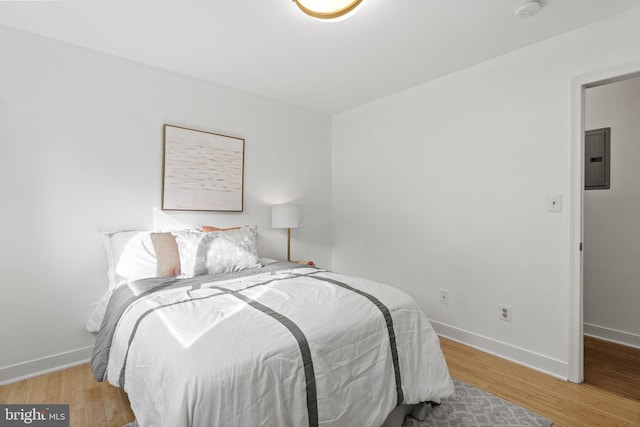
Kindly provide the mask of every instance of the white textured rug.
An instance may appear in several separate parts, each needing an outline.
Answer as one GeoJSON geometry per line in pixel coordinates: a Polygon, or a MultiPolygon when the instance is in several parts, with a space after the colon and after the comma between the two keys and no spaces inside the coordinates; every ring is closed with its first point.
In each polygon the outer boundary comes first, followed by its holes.
{"type": "Polygon", "coordinates": [[[417,420],[408,415],[402,427],[550,427],[553,423],[545,418],[524,408],[453,378],[456,392],[455,397],[445,400],[439,405],[433,406],[427,417],[422,421],[417,420]]]}

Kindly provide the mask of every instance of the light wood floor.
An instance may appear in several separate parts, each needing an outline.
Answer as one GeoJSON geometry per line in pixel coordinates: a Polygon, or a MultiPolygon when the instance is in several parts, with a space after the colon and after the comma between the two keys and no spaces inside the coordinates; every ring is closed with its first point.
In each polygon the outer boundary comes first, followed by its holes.
{"type": "Polygon", "coordinates": [[[585,382],[640,401],[640,350],[590,337],[584,336],[584,376],[585,382]]]}
{"type": "MultiPolygon", "coordinates": [[[[590,384],[573,384],[538,372],[446,339],[442,338],[441,343],[452,376],[538,413],[553,421],[555,427],[640,426],[640,401],[624,397],[590,384]]],[[[70,403],[70,425],[76,427],[120,427],[134,419],[125,394],[115,387],[95,381],[87,364],[0,387],[0,403],[70,403]]]]}
{"type": "Polygon", "coordinates": [[[587,383],[575,384],[543,374],[533,370],[479,351],[446,339],[442,338],[441,345],[452,376],[544,416],[553,422],[554,427],[633,426],[640,426],[640,401],[631,399],[587,383]]]}
{"type": "Polygon", "coordinates": [[[87,363],[74,367],[0,387],[0,403],[17,404],[69,404],[70,427],[121,427],[134,419],[125,393],[118,388],[109,385],[105,382],[99,384],[94,378],[87,363]]]}

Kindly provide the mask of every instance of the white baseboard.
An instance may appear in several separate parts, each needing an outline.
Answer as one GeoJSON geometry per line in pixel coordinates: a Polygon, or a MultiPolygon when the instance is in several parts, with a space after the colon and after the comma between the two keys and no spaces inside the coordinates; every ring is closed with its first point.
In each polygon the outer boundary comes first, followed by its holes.
{"type": "Polygon", "coordinates": [[[89,361],[93,347],[91,346],[70,351],[5,367],[0,367],[0,386],[22,380],[59,370],[85,363],[89,361]]]}
{"type": "Polygon", "coordinates": [[[435,331],[441,336],[513,362],[567,381],[568,363],[521,348],[467,331],[445,324],[432,320],[430,321],[435,331]]]}
{"type": "Polygon", "coordinates": [[[626,332],[604,327],[586,323],[584,323],[584,334],[593,337],[623,345],[640,349],[640,335],[626,332]]]}

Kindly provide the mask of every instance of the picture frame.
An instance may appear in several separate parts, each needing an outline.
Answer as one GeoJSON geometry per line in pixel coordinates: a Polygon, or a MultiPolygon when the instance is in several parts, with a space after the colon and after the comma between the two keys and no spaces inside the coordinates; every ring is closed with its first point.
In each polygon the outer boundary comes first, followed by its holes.
{"type": "Polygon", "coordinates": [[[163,179],[162,210],[212,211],[243,212],[244,168],[244,139],[200,130],[165,124],[163,128],[164,147],[163,152],[163,179]]]}

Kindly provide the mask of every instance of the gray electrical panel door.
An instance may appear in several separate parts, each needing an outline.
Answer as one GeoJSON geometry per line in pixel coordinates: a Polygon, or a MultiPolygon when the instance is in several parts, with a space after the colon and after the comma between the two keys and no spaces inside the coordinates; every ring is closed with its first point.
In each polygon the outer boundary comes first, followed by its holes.
{"type": "Polygon", "coordinates": [[[590,130],[585,132],[585,190],[594,189],[610,189],[610,128],[603,128],[601,129],[590,130]]]}

